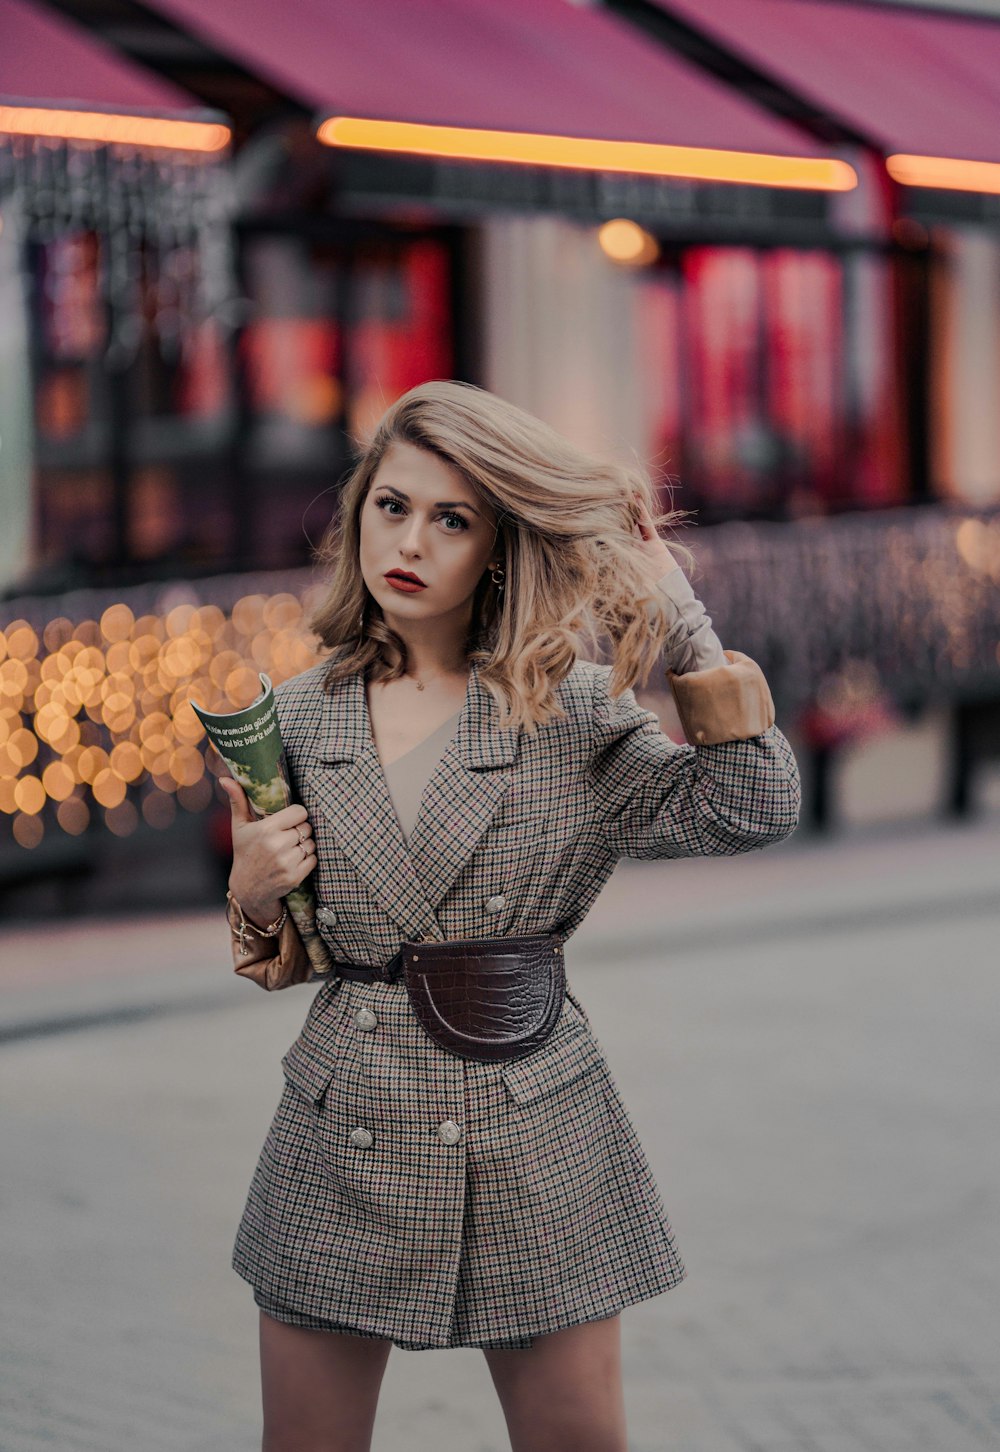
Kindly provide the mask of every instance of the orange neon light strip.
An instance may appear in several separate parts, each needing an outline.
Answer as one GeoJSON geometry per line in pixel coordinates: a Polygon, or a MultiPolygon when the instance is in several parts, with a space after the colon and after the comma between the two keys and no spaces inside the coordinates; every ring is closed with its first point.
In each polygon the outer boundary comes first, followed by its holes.
{"type": "Polygon", "coordinates": [[[914,155],[896,154],[886,158],[886,168],[895,180],[905,185],[970,191],[1000,195],[1000,164],[996,163],[914,155]]]}
{"type": "Polygon", "coordinates": [[[211,153],[223,149],[231,139],[230,127],[219,123],[176,120],[167,118],[38,107],[0,105],[0,133],[37,136],[104,143],[119,143],[211,153]]]}
{"type": "Polygon", "coordinates": [[[320,122],[316,137],[325,145],[482,161],[554,166],[597,171],[633,173],[828,191],[847,191],[859,184],[856,172],[846,162],[831,158],[806,158],[704,148],[433,125],[335,115],[320,122]]]}

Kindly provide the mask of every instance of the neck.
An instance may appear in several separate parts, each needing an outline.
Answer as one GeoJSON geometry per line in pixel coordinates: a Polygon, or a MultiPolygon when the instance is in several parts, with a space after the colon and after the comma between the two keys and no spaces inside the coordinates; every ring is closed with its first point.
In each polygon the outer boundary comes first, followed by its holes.
{"type": "Polygon", "coordinates": [[[469,673],[469,665],[464,655],[459,659],[450,658],[446,661],[434,655],[425,655],[415,661],[412,654],[408,652],[406,675],[421,683],[433,683],[441,680],[467,677],[469,673]]]}
{"type": "Polygon", "coordinates": [[[408,622],[403,623],[387,618],[387,622],[403,641],[406,648],[407,674],[419,681],[468,676],[469,666],[465,650],[468,621],[462,620],[459,631],[443,629],[443,622],[436,623],[433,635],[424,627],[416,629],[408,622]]]}

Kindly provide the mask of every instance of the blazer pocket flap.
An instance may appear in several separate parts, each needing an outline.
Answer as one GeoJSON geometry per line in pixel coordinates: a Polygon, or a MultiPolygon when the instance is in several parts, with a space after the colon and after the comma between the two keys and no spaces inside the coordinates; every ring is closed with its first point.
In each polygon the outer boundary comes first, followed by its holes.
{"type": "Polygon", "coordinates": [[[304,1097],[317,1106],[321,1104],[327,1088],[335,1072],[334,1067],[330,1062],[319,1058],[308,1049],[300,1039],[295,1042],[282,1058],[281,1063],[286,1080],[304,1097]]]}
{"type": "Polygon", "coordinates": [[[531,1102],[571,1083],[604,1063],[602,1050],[584,1023],[570,1021],[567,1031],[558,1035],[558,1042],[545,1044],[525,1057],[504,1063],[501,1073],[508,1092],[519,1103],[531,1102]]]}

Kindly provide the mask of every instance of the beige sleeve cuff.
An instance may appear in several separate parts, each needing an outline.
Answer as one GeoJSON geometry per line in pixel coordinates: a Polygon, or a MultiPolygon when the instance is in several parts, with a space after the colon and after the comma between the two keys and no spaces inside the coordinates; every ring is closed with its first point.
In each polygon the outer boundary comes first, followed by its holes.
{"type": "Polygon", "coordinates": [[[775,723],[774,703],[765,677],[757,662],[742,652],[725,649],[728,664],[679,674],[668,670],[668,680],[686,739],[691,745],[704,745],[744,739],[759,734],[775,723]]]}
{"type": "Polygon", "coordinates": [[[246,955],[240,954],[239,941],[235,928],[238,924],[238,916],[227,898],[226,910],[231,930],[231,946],[234,971],[240,976],[250,979],[266,990],[271,991],[310,981],[312,974],[312,965],[299,932],[289,912],[277,938],[261,937],[251,932],[246,933],[246,946],[249,951],[246,955]]]}

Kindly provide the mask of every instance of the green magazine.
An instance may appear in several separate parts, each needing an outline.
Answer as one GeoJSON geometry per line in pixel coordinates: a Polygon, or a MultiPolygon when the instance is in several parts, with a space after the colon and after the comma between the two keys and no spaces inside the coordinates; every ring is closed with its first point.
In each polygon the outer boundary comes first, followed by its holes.
{"type": "MultiPolygon", "coordinates": [[[[286,756],[280,734],[271,679],[260,671],[261,693],[248,707],[233,713],[217,714],[206,711],[190,698],[190,703],[231,776],[244,788],[252,810],[259,819],[292,804],[292,797],[286,756]]],[[[330,971],[333,961],[316,925],[315,901],[311,874],[283,898],[299,933],[315,973],[324,975],[330,971]]]]}

